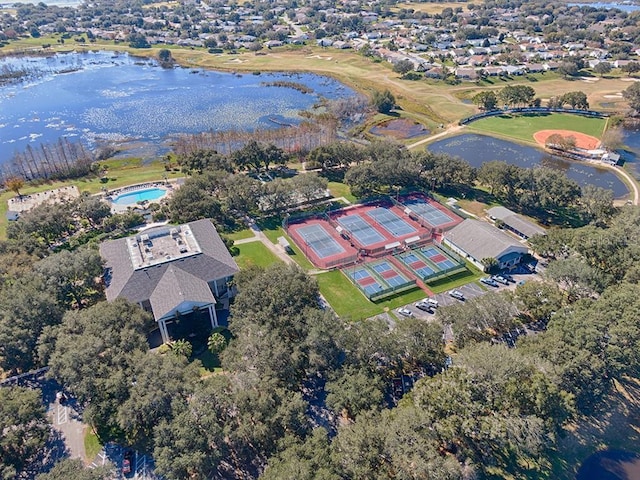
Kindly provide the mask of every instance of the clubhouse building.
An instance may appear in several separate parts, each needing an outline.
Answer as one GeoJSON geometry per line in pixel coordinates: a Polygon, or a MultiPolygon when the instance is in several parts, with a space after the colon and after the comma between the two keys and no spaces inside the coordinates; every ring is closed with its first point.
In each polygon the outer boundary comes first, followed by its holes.
{"type": "Polygon", "coordinates": [[[235,293],[228,285],[239,269],[210,220],[204,219],[178,226],[165,226],[148,229],[134,236],[104,242],[100,246],[100,253],[106,264],[105,277],[107,301],[123,298],[138,304],[145,310],[152,313],[164,342],[171,340],[167,325],[175,321],[178,317],[200,311],[207,314],[212,328],[218,326],[216,308],[228,308],[229,299],[235,293]]]}
{"type": "Polygon", "coordinates": [[[499,268],[510,268],[520,263],[523,256],[528,253],[528,248],[513,237],[487,222],[471,219],[466,219],[462,222],[444,234],[442,242],[454,251],[471,262],[480,269],[484,270],[482,259],[493,258],[497,260],[499,268]]]}

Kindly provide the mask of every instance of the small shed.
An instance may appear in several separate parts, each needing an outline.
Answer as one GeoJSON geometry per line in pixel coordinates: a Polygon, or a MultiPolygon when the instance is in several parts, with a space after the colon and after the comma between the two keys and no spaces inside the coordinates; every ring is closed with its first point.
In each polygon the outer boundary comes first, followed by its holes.
{"type": "Polygon", "coordinates": [[[281,236],[277,238],[278,242],[278,243],[284,250],[286,252],[289,254],[293,254],[294,253],[292,248],[290,244],[287,239],[283,236],[281,236]]]}

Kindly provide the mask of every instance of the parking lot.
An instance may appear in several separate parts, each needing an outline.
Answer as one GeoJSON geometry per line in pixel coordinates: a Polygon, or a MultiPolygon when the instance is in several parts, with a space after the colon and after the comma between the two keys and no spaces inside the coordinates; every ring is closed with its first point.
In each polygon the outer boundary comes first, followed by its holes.
{"type": "MultiPolygon", "coordinates": [[[[450,290],[430,296],[438,301],[439,308],[462,303],[467,300],[475,298],[488,292],[507,290],[515,290],[518,284],[522,282],[534,281],[538,279],[538,275],[530,273],[523,269],[512,272],[513,281],[506,285],[499,283],[497,287],[485,285],[481,286],[479,282],[474,282],[452,289],[461,292],[466,300],[462,301],[454,298],[449,294],[450,290]]],[[[435,309],[432,309],[432,313],[421,310],[416,307],[414,302],[401,308],[411,311],[411,316],[426,320],[434,319],[435,315],[435,309]]],[[[393,312],[396,317],[401,318],[406,315],[399,314],[399,308],[393,312]]]]}

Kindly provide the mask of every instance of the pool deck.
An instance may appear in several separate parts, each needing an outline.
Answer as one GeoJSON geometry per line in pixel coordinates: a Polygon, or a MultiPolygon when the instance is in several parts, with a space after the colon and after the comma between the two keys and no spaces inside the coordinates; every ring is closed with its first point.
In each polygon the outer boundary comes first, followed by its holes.
{"type": "Polygon", "coordinates": [[[126,186],[102,194],[104,199],[110,204],[112,213],[122,213],[139,205],[135,203],[119,205],[113,202],[112,199],[120,195],[153,188],[164,189],[166,194],[156,199],[145,201],[148,203],[160,203],[162,200],[170,198],[173,193],[179,186],[178,179],[171,179],[173,180],[164,181],[148,182],[126,186]]]}

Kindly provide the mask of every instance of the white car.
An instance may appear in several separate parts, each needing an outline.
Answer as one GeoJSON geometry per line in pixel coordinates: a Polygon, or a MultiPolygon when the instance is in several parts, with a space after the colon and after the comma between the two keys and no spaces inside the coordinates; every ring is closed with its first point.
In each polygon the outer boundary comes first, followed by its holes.
{"type": "Polygon", "coordinates": [[[439,304],[437,300],[434,298],[427,298],[425,301],[431,305],[432,307],[437,308],[438,308],[439,304]]]}
{"type": "Polygon", "coordinates": [[[407,308],[401,307],[403,308],[399,308],[397,311],[399,314],[404,316],[409,317],[413,316],[413,312],[407,309],[407,308]]]}
{"type": "Polygon", "coordinates": [[[449,292],[449,294],[450,296],[459,300],[464,301],[465,299],[463,293],[457,290],[453,290],[449,292]]]}

